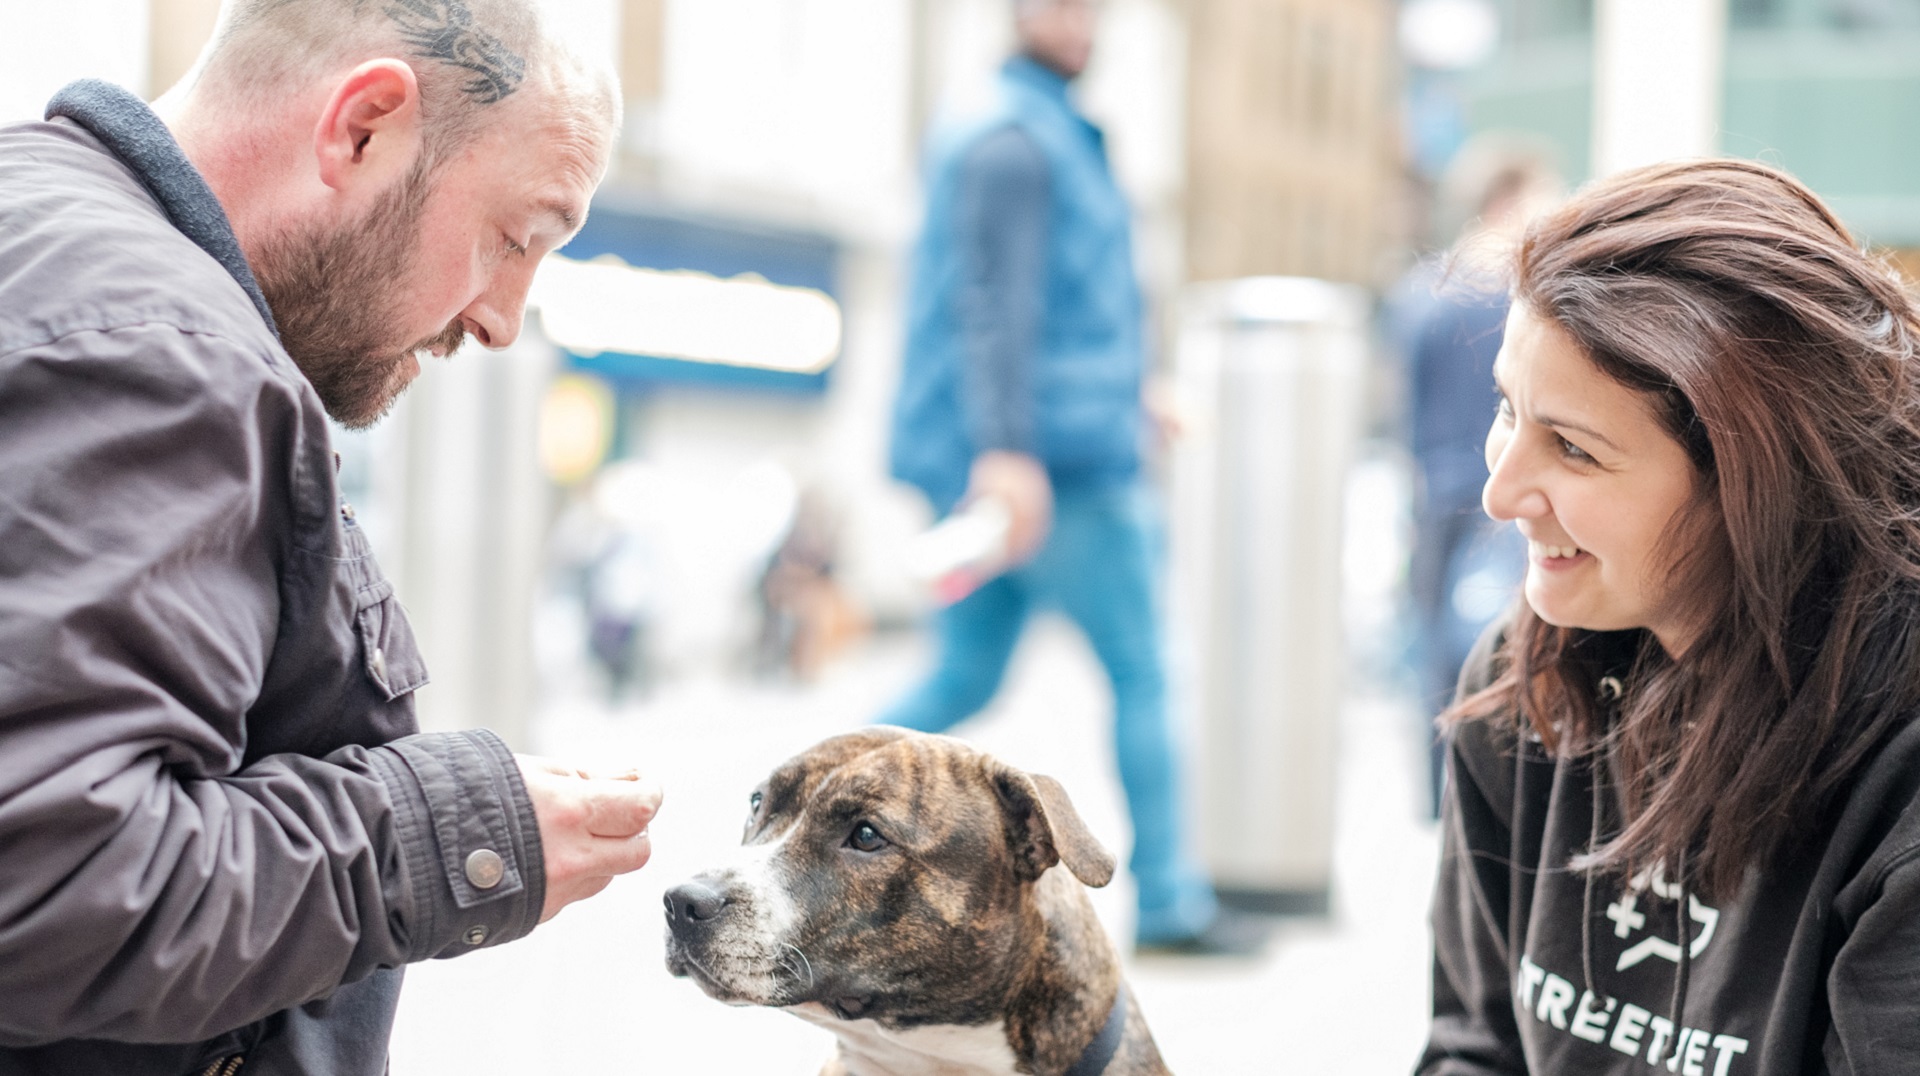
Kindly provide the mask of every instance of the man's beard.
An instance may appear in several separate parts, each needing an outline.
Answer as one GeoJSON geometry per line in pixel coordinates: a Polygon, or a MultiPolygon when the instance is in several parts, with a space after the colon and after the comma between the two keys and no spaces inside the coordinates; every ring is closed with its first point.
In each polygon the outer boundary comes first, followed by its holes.
{"type": "Polygon", "coordinates": [[[398,340],[400,313],[420,244],[420,221],[432,183],[426,170],[417,167],[384,194],[360,221],[333,233],[312,227],[283,233],[263,242],[251,264],[277,326],[283,346],[318,394],[329,416],[352,430],[369,427],[385,416],[411,379],[411,353],[427,347],[448,355],[463,343],[466,331],[457,319],[433,337],[406,346],[398,340]]]}

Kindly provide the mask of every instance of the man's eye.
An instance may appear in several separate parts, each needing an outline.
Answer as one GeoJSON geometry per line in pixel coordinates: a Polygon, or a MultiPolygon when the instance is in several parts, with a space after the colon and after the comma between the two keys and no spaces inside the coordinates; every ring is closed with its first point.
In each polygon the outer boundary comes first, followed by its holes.
{"type": "Polygon", "coordinates": [[[503,236],[505,243],[508,252],[516,255],[525,254],[527,249],[525,246],[517,242],[510,237],[503,236]]]}
{"type": "Polygon", "coordinates": [[[871,823],[864,821],[855,826],[848,839],[848,845],[856,850],[864,852],[875,852],[887,846],[888,842],[871,823]]]}

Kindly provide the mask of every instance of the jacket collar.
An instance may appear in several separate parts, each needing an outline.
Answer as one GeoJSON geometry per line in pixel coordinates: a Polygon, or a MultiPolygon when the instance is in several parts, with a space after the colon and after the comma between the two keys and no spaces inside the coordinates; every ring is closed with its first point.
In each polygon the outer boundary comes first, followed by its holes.
{"type": "Polygon", "coordinates": [[[1057,109],[1060,116],[1092,143],[1094,149],[1104,157],[1105,151],[1105,137],[1100,127],[1081,113],[1069,94],[1070,80],[1024,54],[1016,54],[1005,62],[1002,68],[1002,78],[1020,93],[1031,94],[1040,101],[1045,109],[1057,109]]]}
{"type": "Polygon", "coordinates": [[[1025,54],[1015,54],[1006,61],[1002,68],[1003,74],[1011,80],[1059,101],[1063,106],[1072,107],[1068,94],[1069,80],[1025,54]]]}
{"type": "Polygon", "coordinates": [[[86,129],[132,171],[162,207],[172,224],[222,266],[249,296],[268,328],[278,335],[274,318],[255,277],[242,252],[224,208],[158,116],[140,98],[119,87],[100,80],[87,79],[74,82],[60,90],[47,105],[46,118],[64,117],[86,129]]]}

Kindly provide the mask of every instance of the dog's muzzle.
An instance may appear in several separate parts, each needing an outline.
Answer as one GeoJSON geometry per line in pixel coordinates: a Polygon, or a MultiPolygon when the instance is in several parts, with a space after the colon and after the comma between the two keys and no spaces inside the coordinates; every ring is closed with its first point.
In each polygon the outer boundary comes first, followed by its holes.
{"type": "Polygon", "coordinates": [[[676,936],[689,941],[699,938],[726,912],[730,902],[722,893],[697,879],[668,889],[663,898],[669,927],[676,936]]]}

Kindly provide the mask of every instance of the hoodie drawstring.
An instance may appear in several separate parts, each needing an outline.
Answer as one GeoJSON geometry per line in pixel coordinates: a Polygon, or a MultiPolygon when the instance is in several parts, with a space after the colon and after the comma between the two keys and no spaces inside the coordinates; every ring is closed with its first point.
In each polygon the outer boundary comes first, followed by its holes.
{"type": "MultiPolygon", "coordinates": [[[[1679,952],[1669,1017],[1676,1038],[1681,1030],[1681,1018],[1688,987],[1691,959],[1691,935],[1690,896],[1685,887],[1686,853],[1684,847],[1675,858],[1676,916],[1678,928],[1679,952]]],[[[1589,868],[1585,873],[1582,904],[1581,956],[1585,990],[1597,1003],[1605,1000],[1597,988],[1592,963],[1594,919],[1593,909],[1597,870],[1589,868]]],[[[1590,774],[1591,816],[1587,853],[1592,854],[1600,844],[1604,803],[1602,791],[1606,770],[1607,752],[1603,746],[1595,750],[1590,774]]],[[[1607,676],[1599,681],[1599,694],[1604,704],[1615,707],[1623,695],[1623,686],[1618,678],[1607,676]]]]}
{"type": "MultiPolygon", "coordinates": [[[[1581,953],[1585,990],[1597,1000],[1602,997],[1596,988],[1592,962],[1592,938],[1594,927],[1593,904],[1597,870],[1591,867],[1584,871],[1583,908],[1581,938],[1581,953]]],[[[1592,789],[1591,800],[1592,817],[1587,851],[1590,855],[1598,847],[1601,830],[1601,811],[1602,807],[1601,780],[1605,751],[1596,752],[1590,780],[1592,789]]]]}
{"type": "Polygon", "coordinates": [[[1683,847],[1677,857],[1676,879],[1677,895],[1676,917],[1678,922],[1679,950],[1670,1018],[1676,1036],[1680,1033],[1682,1011],[1687,990],[1690,967],[1690,950],[1691,940],[1689,903],[1690,899],[1684,882],[1686,852],[1683,847]]]}
{"type": "MultiPolygon", "coordinates": [[[[1581,942],[1582,965],[1585,989],[1596,1001],[1604,999],[1597,989],[1592,965],[1593,903],[1597,870],[1589,866],[1584,872],[1581,942]]],[[[1600,844],[1603,810],[1602,786],[1605,778],[1607,752],[1603,742],[1594,752],[1590,776],[1591,800],[1589,839],[1586,850],[1588,855],[1594,854],[1600,844]]],[[[1625,693],[1620,678],[1605,675],[1599,681],[1597,695],[1611,713],[1625,693]]]]}

